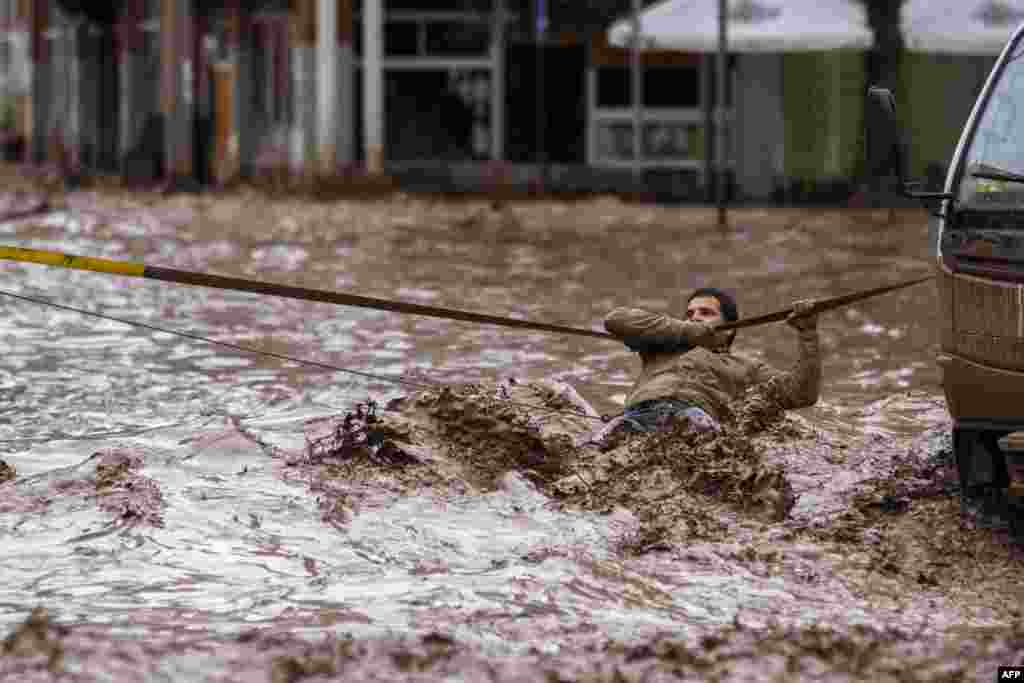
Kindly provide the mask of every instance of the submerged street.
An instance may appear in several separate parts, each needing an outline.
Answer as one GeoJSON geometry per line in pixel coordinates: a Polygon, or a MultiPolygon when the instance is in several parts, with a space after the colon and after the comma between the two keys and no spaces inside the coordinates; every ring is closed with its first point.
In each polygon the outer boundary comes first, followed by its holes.
{"type": "MultiPolygon", "coordinates": [[[[606,499],[560,497],[509,461],[483,477],[436,442],[423,441],[414,467],[380,463],[356,476],[302,459],[309,440],[368,397],[382,406],[414,388],[223,348],[0,296],[0,457],[17,475],[0,486],[0,629],[11,636],[0,660],[0,678],[51,681],[61,669],[77,680],[398,680],[709,680],[989,680],[998,665],[1021,664],[1021,550],[1001,531],[961,522],[938,367],[935,287],[928,282],[821,316],[824,377],[820,402],[735,442],[752,464],[777,469],[796,498],[783,519],[766,516],[726,490],[736,479],[663,509],[623,482],[601,489],[588,461],[577,465],[606,499]]],[[[610,197],[574,202],[457,202],[410,196],[365,202],[267,198],[254,192],[165,196],[109,190],[68,194],[56,211],[0,223],[0,244],[119,259],[596,329],[607,312],[620,304],[679,313],[694,287],[717,286],[734,291],[742,317],[773,311],[802,298],[833,296],[929,274],[924,210],[734,209],[727,233],[715,227],[715,209],[624,204],[610,197]]],[[[617,342],[477,325],[0,261],[0,290],[376,375],[447,385],[557,379],[570,383],[603,413],[619,412],[640,361],[617,342]]],[[[795,360],[794,331],[777,323],[739,331],[735,349],[783,368],[795,360]]],[[[464,434],[499,434],[465,421],[464,434]]]]}

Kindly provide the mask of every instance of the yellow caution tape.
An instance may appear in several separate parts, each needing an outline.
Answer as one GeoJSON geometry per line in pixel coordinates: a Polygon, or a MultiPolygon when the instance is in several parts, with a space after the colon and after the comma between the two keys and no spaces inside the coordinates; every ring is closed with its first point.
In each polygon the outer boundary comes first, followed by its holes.
{"type": "Polygon", "coordinates": [[[29,262],[52,266],[129,276],[143,277],[145,269],[144,264],[73,255],[59,252],[29,249],[6,246],[0,246],[0,259],[29,262]]]}

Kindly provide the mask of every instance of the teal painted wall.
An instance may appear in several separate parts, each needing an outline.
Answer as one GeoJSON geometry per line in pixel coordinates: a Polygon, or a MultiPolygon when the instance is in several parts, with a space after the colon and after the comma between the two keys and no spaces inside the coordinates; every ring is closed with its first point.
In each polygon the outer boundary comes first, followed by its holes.
{"type": "Polygon", "coordinates": [[[902,61],[898,92],[896,92],[897,112],[909,139],[909,156],[907,172],[909,179],[923,179],[929,164],[937,164],[945,168],[950,161],[964,125],[996,57],[974,57],[935,55],[906,52],[902,61]]]}
{"type": "Polygon", "coordinates": [[[842,177],[854,175],[859,169],[862,152],[863,99],[865,90],[864,53],[857,50],[836,50],[787,54],[783,56],[783,111],[785,122],[785,175],[792,180],[842,177]]]}

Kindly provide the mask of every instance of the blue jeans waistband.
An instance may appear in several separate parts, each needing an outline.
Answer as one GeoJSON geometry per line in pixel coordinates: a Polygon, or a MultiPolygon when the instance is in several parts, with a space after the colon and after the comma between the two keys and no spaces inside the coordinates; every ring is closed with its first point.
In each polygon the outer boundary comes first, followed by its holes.
{"type": "Polygon", "coordinates": [[[673,418],[684,417],[689,419],[697,426],[704,428],[717,428],[717,422],[701,408],[692,402],[668,398],[642,401],[626,408],[623,414],[623,421],[636,431],[641,432],[652,432],[667,423],[673,418]]]}
{"type": "Polygon", "coordinates": [[[663,398],[659,399],[649,399],[626,407],[625,413],[648,411],[654,409],[664,409],[683,410],[693,407],[700,407],[691,402],[669,398],[663,398]]]}

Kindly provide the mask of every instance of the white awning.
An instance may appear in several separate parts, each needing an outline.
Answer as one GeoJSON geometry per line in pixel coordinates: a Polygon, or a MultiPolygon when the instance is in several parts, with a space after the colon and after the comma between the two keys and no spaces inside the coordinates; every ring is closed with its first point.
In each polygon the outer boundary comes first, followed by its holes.
{"type": "Polygon", "coordinates": [[[906,49],[919,52],[973,55],[998,55],[1015,31],[1024,21],[1024,0],[907,0],[902,9],[902,23],[906,49]]]}
{"type": "MultiPolygon", "coordinates": [[[[868,49],[873,45],[873,36],[867,25],[865,9],[857,0],[728,0],[728,52],[761,53],[821,50],[844,48],[868,49]]],[[[643,47],[714,53],[718,48],[718,0],[667,0],[646,10],[640,15],[643,47]]],[[[612,45],[629,46],[632,42],[632,22],[627,18],[617,22],[608,30],[608,40],[612,45]]]]}

